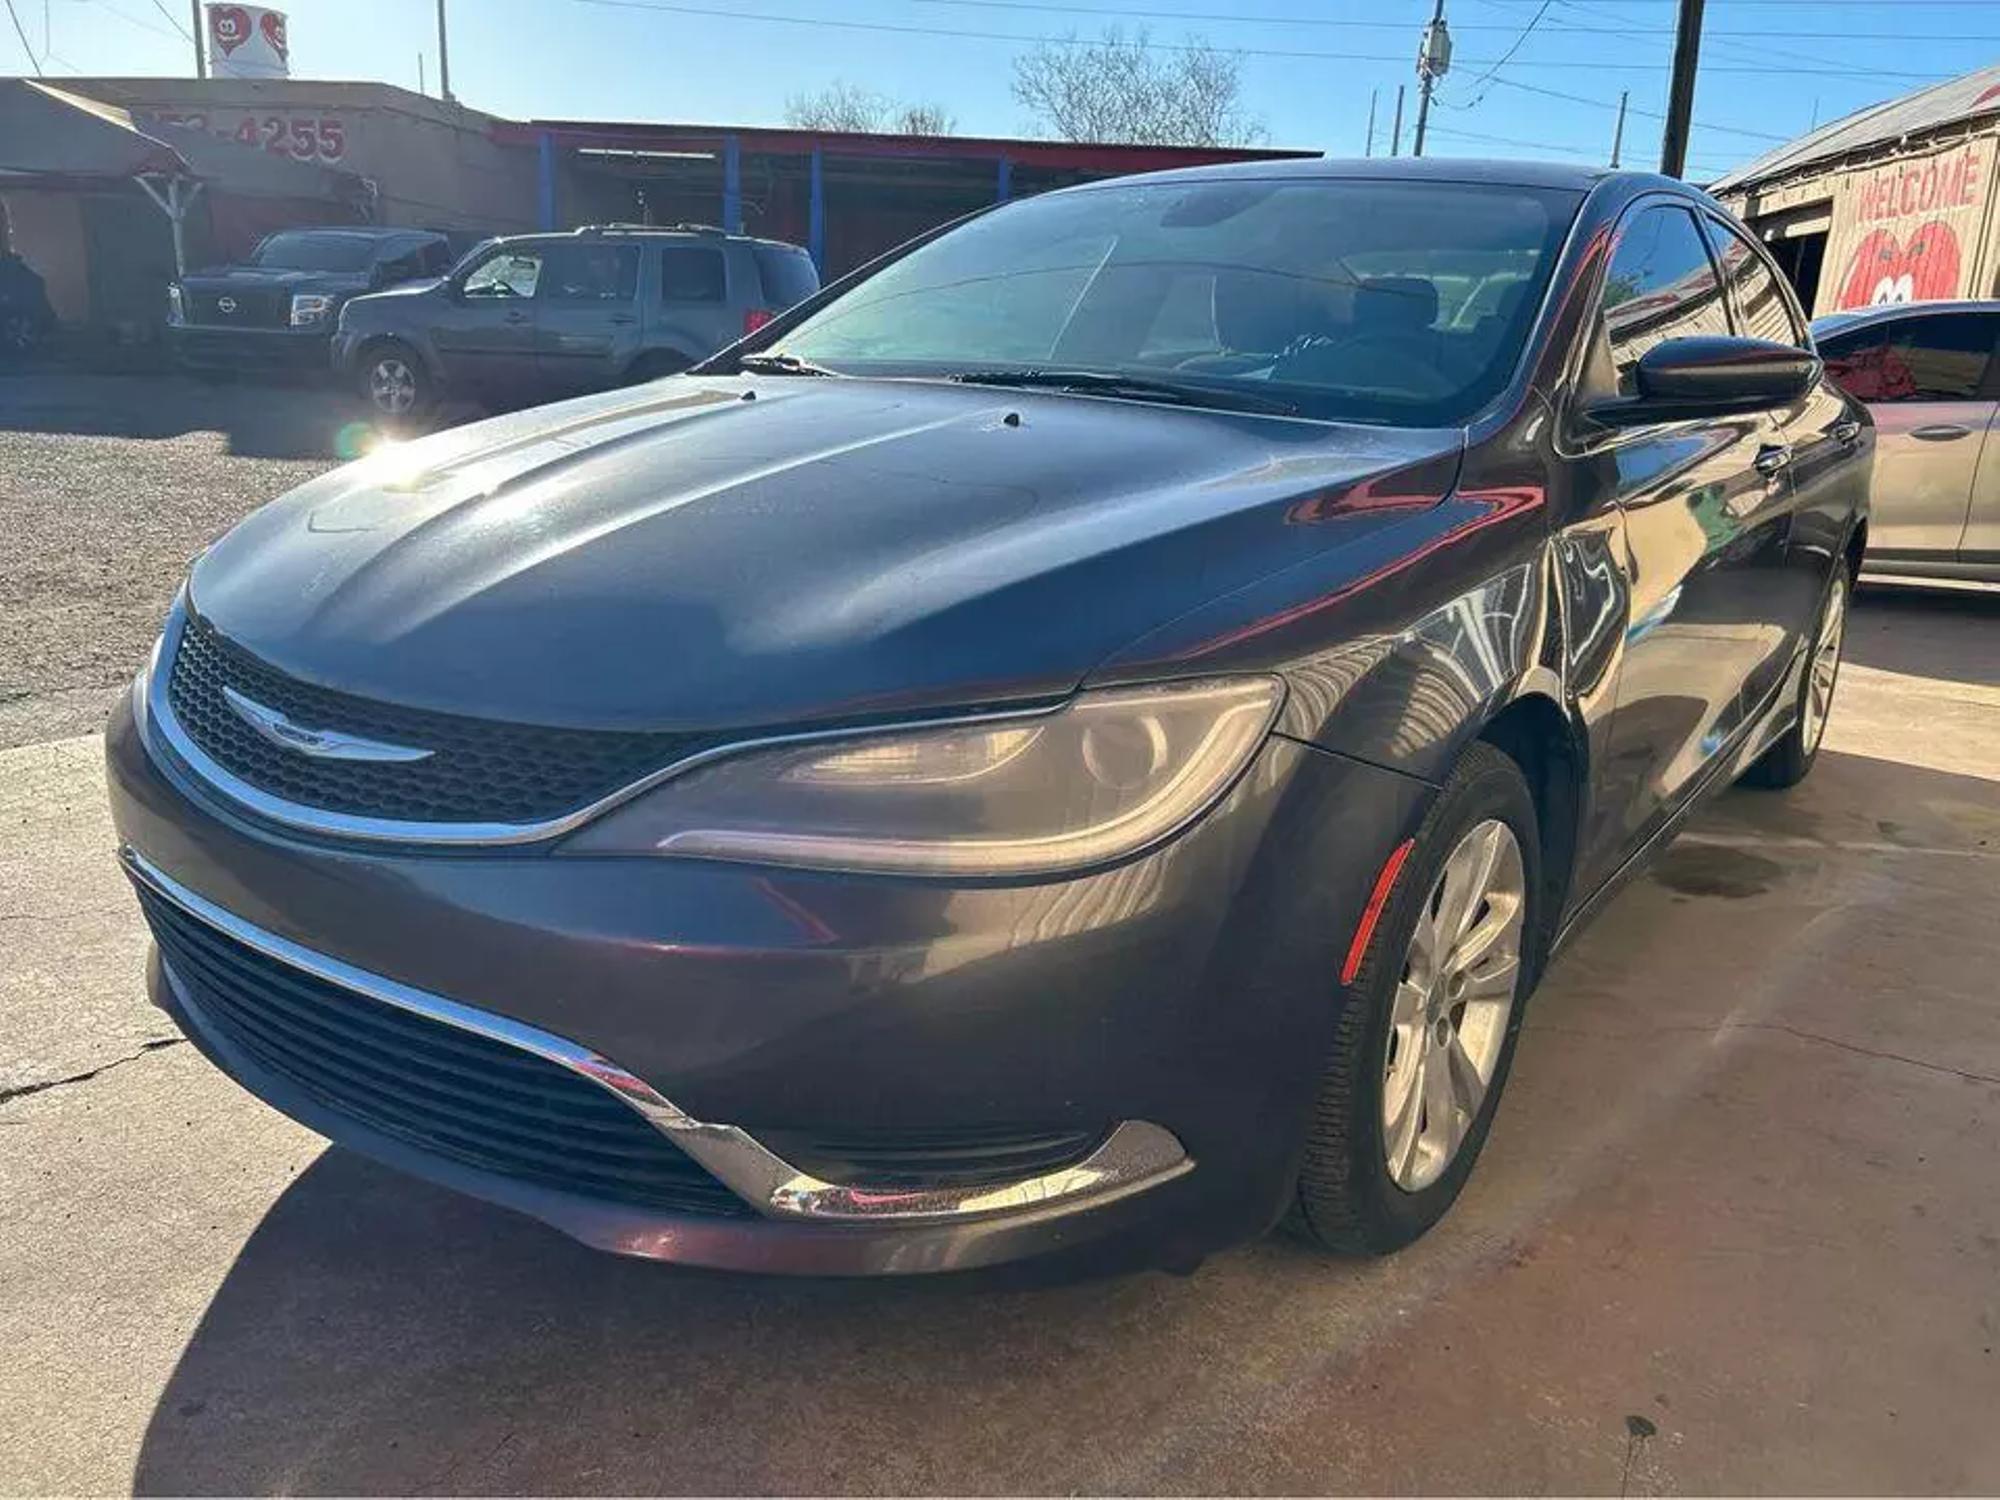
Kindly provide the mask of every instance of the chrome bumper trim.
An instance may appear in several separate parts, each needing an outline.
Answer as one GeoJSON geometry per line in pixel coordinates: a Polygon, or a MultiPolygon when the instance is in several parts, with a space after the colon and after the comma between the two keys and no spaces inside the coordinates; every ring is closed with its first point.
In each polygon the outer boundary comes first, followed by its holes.
{"type": "Polygon", "coordinates": [[[1051,1208],[1097,1206],[1159,1185],[1192,1170],[1193,1163],[1174,1134],[1148,1121],[1123,1121],[1083,1161],[1035,1177],[981,1186],[880,1187],[828,1183],[796,1168],[738,1127],[696,1120],[636,1076],[594,1051],[549,1032],[370,973],[253,925],[175,881],[127,845],[119,853],[128,876],[205,923],[269,957],[337,986],[554,1062],[602,1087],[635,1111],[758,1212],[771,1219],[915,1227],[1051,1208]]]}

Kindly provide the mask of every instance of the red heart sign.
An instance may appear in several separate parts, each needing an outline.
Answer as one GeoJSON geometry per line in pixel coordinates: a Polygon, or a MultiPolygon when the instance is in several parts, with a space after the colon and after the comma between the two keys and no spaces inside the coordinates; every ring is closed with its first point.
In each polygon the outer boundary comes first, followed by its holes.
{"type": "Polygon", "coordinates": [[[209,8],[209,24],[212,41],[226,56],[248,40],[251,33],[250,15],[243,7],[231,5],[216,5],[209,8]]]}
{"type": "Polygon", "coordinates": [[[260,18],[260,26],[266,40],[280,59],[288,61],[285,15],[274,11],[266,11],[260,18]]]}
{"type": "Polygon", "coordinates": [[[1849,263],[1837,307],[1843,309],[1951,298],[1958,295],[1962,258],[1956,234],[1945,221],[1933,219],[1917,228],[1906,248],[1889,228],[1874,229],[1859,243],[1849,263]]]}

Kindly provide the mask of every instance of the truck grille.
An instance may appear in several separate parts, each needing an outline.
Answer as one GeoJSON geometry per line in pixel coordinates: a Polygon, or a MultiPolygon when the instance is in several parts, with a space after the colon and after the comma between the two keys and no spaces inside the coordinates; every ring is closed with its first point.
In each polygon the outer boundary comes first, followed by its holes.
{"type": "Polygon", "coordinates": [[[317,687],[281,673],[234,646],[204,621],[189,615],[169,669],[167,701],[184,732],[211,758],[257,789],[305,807],[385,820],[426,823],[531,824],[562,816],[610,794],[700,747],[695,736],[669,733],[594,731],[521,725],[406,708],[317,687]],[[268,740],[230,706],[225,687],[312,730],[332,730],[433,753],[421,761],[381,762],[316,758],[268,740]]]}
{"type": "Polygon", "coordinates": [[[139,899],[158,946],[197,1016],[255,1062],[338,1114],[423,1151],[512,1179],[621,1204],[705,1216],[748,1216],[752,1210],[634,1111],[594,1084],[547,1058],[372,998],[281,961],[222,932],[141,884],[139,899]]]}
{"type": "Polygon", "coordinates": [[[287,327],[290,319],[290,293],[264,290],[189,293],[188,320],[199,325],[253,327],[287,327]],[[225,299],[233,305],[228,310],[219,305],[225,299]]]}

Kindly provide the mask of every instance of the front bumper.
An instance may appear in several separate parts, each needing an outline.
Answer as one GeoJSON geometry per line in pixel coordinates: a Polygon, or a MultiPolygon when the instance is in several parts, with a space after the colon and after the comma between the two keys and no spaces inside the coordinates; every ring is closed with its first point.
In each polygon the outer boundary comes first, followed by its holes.
{"type": "Polygon", "coordinates": [[[1112,870],[1040,885],[967,885],[838,877],[670,860],[581,858],[529,851],[452,854],[313,841],[255,822],[146,744],[124,705],[106,735],[113,814],[136,876],[318,962],[544,1037],[631,1082],[634,1103],[755,1210],[726,1218],[634,1208],[446,1160],[327,1105],[246,1054],[202,1014],[197,990],[156,969],[155,994],[210,1057],[254,1092],[329,1137],[416,1174],[534,1215],[604,1249],[707,1265],[827,1274],[951,1269],[1086,1246],[1178,1262],[1262,1231],[1283,1207],[1336,1013],[1334,975],[1381,858],[1420,816],[1429,789],[1408,779],[1275,738],[1224,803],[1171,844],[1112,870]],[[831,1127],[890,1133],[1011,1121],[1091,1130],[1102,1142],[1089,1159],[967,1197],[819,1182],[761,1144],[831,1127]]]}
{"type": "Polygon", "coordinates": [[[328,367],[331,326],[326,324],[306,328],[242,327],[223,325],[168,324],[167,331],[168,346],[178,364],[191,368],[226,370],[282,370],[320,373],[328,367]]]}

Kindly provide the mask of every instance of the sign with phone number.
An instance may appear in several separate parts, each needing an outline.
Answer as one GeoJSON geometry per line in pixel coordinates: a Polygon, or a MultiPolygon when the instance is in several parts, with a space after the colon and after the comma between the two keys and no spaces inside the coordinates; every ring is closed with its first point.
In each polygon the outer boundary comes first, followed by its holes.
{"type": "Polygon", "coordinates": [[[340,162],[347,150],[346,126],[341,116],[285,113],[212,114],[204,111],[159,111],[140,117],[166,125],[201,131],[301,161],[340,162]]]}

